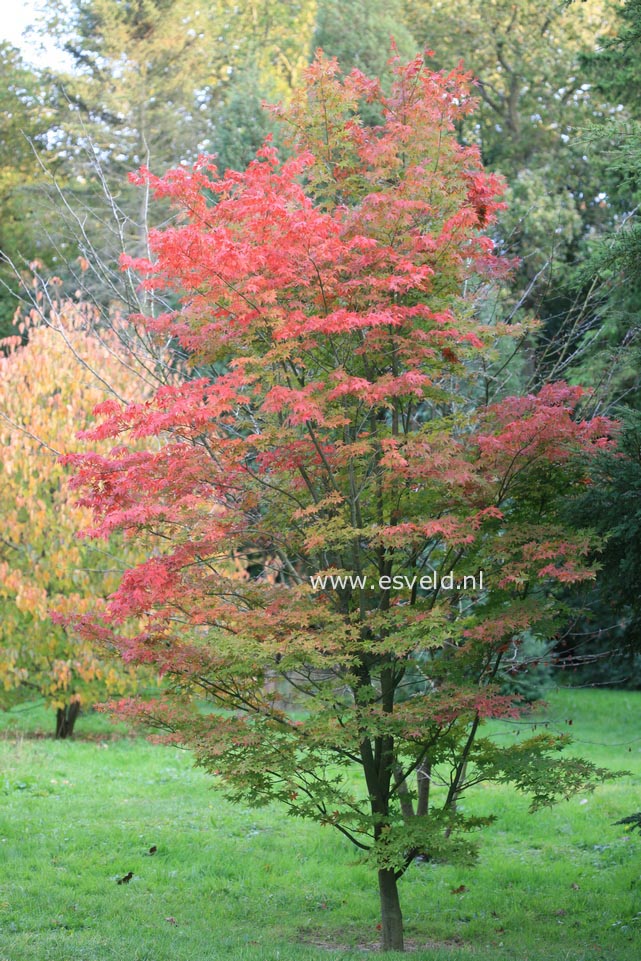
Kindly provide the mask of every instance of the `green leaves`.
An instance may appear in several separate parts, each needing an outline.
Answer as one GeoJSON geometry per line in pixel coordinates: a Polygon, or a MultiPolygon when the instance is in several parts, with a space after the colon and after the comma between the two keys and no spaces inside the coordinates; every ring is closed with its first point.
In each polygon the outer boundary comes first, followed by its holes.
{"type": "Polygon", "coordinates": [[[474,754],[474,762],[481,778],[511,784],[531,797],[530,811],[565,800],[580,792],[592,791],[598,783],[620,777],[628,773],[624,771],[613,772],[599,767],[581,758],[557,756],[573,741],[569,736],[542,733],[500,749],[492,742],[487,739],[477,742],[474,754]]]}
{"type": "Polygon", "coordinates": [[[391,868],[402,874],[407,866],[408,852],[429,862],[462,865],[473,865],[478,856],[478,842],[470,834],[494,822],[494,817],[467,817],[447,812],[439,812],[424,816],[417,816],[408,821],[386,827],[372,849],[368,859],[380,868],[391,868]]]}

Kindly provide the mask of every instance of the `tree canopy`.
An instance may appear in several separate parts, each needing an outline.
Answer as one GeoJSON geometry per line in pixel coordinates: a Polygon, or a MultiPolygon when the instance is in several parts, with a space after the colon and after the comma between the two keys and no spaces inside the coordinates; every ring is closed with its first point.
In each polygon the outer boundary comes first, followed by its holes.
{"type": "Polygon", "coordinates": [[[275,111],[289,130],[289,155],[284,161],[268,141],[244,172],[219,172],[211,158],[157,177],[143,168],[137,182],[176,207],[176,222],[151,234],[152,258],[124,258],[123,267],[141,270],[147,289],[172,293],[180,306],[144,323],[159,335],[176,339],[208,375],[159,391],[149,404],[102,403],[91,437],[118,444],[112,452],[71,454],[98,536],[121,531],[152,548],[146,561],[126,571],[101,620],[83,616],[74,623],[83,636],[118,646],[127,662],[153,664],[167,679],[167,697],[150,702],[124,701],[118,710],[167,730],[169,739],[192,747],[199,763],[219,778],[230,795],[257,804],[278,800],[292,813],[335,827],[366,853],[378,872],[384,948],[403,948],[397,881],[419,854],[434,859],[473,857],[469,832],[483,823],[456,807],[461,795],[479,782],[497,779],[530,794],[534,808],[591,786],[603,773],[580,759],[557,756],[566,739],[543,734],[507,746],[481,734],[487,718],[515,718],[522,710],[518,697],[502,693],[496,679],[502,663],[529,632],[550,636],[561,610],[554,587],[591,579],[590,534],[569,530],[559,510],[562,493],[582,487],[587,477],[585,461],[608,445],[612,424],[604,418],[583,419],[576,410],[583,392],[560,382],[528,395],[479,400],[501,338],[521,335],[521,328],[483,321],[477,310],[477,296],[507,271],[486,232],[500,209],[501,180],[482,168],[478,148],[457,142],[456,126],[475,109],[468,74],[433,70],[421,58],[392,64],[387,85],[319,56],[289,105],[275,111]],[[138,452],[129,445],[137,437],[154,437],[154,446],[138,452]],[[383,122],[374,126],[360,117],[373,107],[383,122]],[[200,712],[199,698],[210,700],[214,711],[200,712]],[[127,629],[131,619],[143,619],[142,631],[127,629]],[[244,577],[233,563],[248,558],[244,577]]]}

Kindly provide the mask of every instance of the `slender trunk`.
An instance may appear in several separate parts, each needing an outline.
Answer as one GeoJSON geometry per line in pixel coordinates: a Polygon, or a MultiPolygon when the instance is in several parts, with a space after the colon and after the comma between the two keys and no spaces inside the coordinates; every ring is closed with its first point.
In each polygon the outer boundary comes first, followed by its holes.
{"type": "MultiPolygon", "coordinates": [[[[459,795],[459,792],[454,792],[447,806],[448,811],[452,814],[456,814],[459,795]]],[[[464,781],[467,769],[467,762],[465,761],[460,769],[460,779],[461,783],[464,781]]],[[[452,827],[451,825],[446,828],[445,837],[450,838],[452,831],[452,827]]]]}
{"type": "MultiPolygon", "coordinates": [[[[452,796],[451,800],[448,806],[449,811],[456,814],[457,807],[460,791],[457,790],[452,796]]],[[[461,766],[460,771],[460,775],[459,780],[461,784],[464,782],[466,776],[467,770],[467,760],[461,766]]]]}
{"type": "Polygon", "coordinates": [[[75,701],[64,707],[57,710],[56,719],[56,731],[55,735],[56,739],[64,739],[71,736],[73,733],[75,723],[80,712],[80,706],[79,702],[75,701]]]}
{"type": "Polygon", "coordinates": [[[407,821],[414,817],[414,807],[406,781],[402,776],[402,772],[399,765],[395,765],[394,772],[394,776],[397,787],[397,792],[403,817],[407,821]]]}
{"type": "Polygon", "coordinates": [[[423,816],[428,813],[429,805],[429,796],[431,781],[431,764],[427,761],[423,761],[417,771],[417,790],[418,794],[417,805],[417,816],[423,816]]]}
{"type": "Polygon", "coordinates": [[[382,933],[382,946],[384,951],[393,950],[401,952],[404,950],[403,931],[403,922],[398,891],[397,877],[393,869],[379,869],[378,876],[381,911],[382,933]]]}

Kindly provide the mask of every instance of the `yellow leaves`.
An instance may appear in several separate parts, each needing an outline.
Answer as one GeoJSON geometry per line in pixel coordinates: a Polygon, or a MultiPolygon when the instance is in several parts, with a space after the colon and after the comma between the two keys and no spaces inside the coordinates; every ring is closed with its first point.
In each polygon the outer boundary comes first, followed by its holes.
{"type": "Polygon", "coordinates": [[[107,672],[104,679],[106,689],[110,695],[116,693],[122,692],[124,687],[122,676],[117,673],[112,667],[107,672]]]}
{"type": "Polygon", "coordinates": [[[76,669],[78,674],[84,682],[90,684],[94,681],[102,679],[103,673],[100,663],[96,660],[93,659],[85,663],[78,664],[76,669]]]}
{"type": "Polygon", "coordinates": [[[329,494],[325,497],[316,502],[314,502],[304,508],[294,511],[292,515],[295,519],[301,519],[314,516],[324,512],[328,510],[332,511],[340,505],[344,503],[344,497],[340,492],[336,491],[329,494]]]}
{"type": "Polygon", "coordinates": [[[49,686],[49,693],[54,696],[62,692],[67,694],[71,691],[71,698],[65,697],[65,701],[70,700],[83,701],[81,693],[77,689],[79,682],[90,686],[96,682],[103,680],[105,672],[102,663],[91,651],[85,651],[80,658],[66,659],[57,659],[53,661],[51,669],[51,680],[49,686]]]}
{"type": "Polygon", "coordinates": [[[25,613],[29,613],[40,620],[44,620],[47,616],[47,596],[46,591],[34,584],[23,581],[20,585],[15,597],[15,603],[18,610],[25,613]]]}
{"type": "Polygon", "coordinates": [[[320,519],[308,528],[305,540],[305,550],[309,552],[332,549],[339,549],[353,542],[355,538],[362,536],[366,532],[354,527],[341,516],[335,516],[331,518],[320,519]]]}
{"type": "Polygon", "coordinates": [[[28,613],[37,618],[44,619],[47,615],[46,610],[47,596],[45,590],[29,580],[29,577],[19,570],[12,569],[5,563],[0,566],[0,597],[10,598],[18,611],[22,613],[28,613]]]}
{"type": "Polygon", "coordinates": [[[2,655],[0,658],[0,677],[3,689],[7,692],[14,690],[22,684],[27,678],[27,673],[24,668],[20,668],[17,663],[19,658],[19,651],[12,647],[2,648],[2,655]]]}
{"type": "Polygon", "coordinates": [[[72,677],[72,671],[69,662],[57,660],[52,664],[52,681],[49,686],[49,690],[52,695],[56,695],[60,691],[64,691],[68,690],[72,677]]]}

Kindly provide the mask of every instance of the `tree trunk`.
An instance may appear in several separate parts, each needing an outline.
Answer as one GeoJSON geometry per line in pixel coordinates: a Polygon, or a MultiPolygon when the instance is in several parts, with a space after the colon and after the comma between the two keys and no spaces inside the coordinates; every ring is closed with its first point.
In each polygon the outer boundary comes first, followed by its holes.
{"type": "Polygon", "coordinates": [[[384,951],[393,950],[401,952],[404,950],[403,931],[403,922],[398,891],[397,880],[394,870],[390,869],[379,869],[378,876],[381,910],[382,932],[382,946],[384,951]]]}
{"type": "Polygon", "coordinates": [[[74,726],[77,718],[80,712],[80,702],[74,701],[62,708],[58,708],[56,716],[56,731],[55,735],[56,739],[64,739],[70,737],[73,733],[74,726]]]}
{"type": "MultiPolygon", "coordinates": [[[[451,799],[447,805],[447,809],[451,814],[456,814],[459,795],[459,791],[454,791],[451,795],[451,799]]],[[[463,784],[467,769],[467,761],[464,761],[460,767],[458,782],[463,784]]],[[[445,837],[450,838],[452,831],[452,827],[450,824],[445,831],[445,837]]]]}
{"type": "Polygon", "coordinates": [[[429,796],[431,781],[431,764],[427,761],[423,761],[417,771],[417,790],[418,794],[417,805],[417,816],[423,816],[428,813],[429,805],[429,796]]]}
{"type": "Polygon", "coordinates": [[[414,816],[414,807],[406,781],[402,776],[402,772],[400,766],[396,765],[394,769],[394,776],[397,787],[397,792],[403,817],[407,821],[411,820],[414,816]]]}

